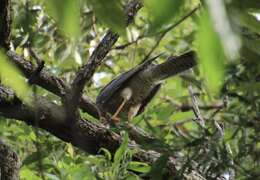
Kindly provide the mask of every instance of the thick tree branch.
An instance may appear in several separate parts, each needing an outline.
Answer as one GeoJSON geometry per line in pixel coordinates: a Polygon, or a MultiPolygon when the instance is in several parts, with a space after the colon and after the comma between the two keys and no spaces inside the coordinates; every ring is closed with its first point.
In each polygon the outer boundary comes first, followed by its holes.
{"type": "MultiPolygon", "coordinates": [[[[88,61],[77,73],[75,79],[74,79],[72,84],[72,88],[68,95],[67,104],[67,105],[71,115],[72,114],[76,111],[77,105],[83,93],[84,87],[86,83],[87,82],[91,79],[94,73],[97,68],[102,62],[105,57],[119,38],[119,35],[109,30],[101,41],[95,49],[91,55],[88,61]]],[[[139,0],[134,0],[127,4],[125,10],[125,11],[127,19],[127,24],[131,23],[133,20],[133,18],[137,12],[142,6],[142,5],[139,0]]]]}
{"type": "MultiPolygon", "coordinates": [[[[55,136],[66,142],[69,142],[75,146],[80,148],[85,151],[92,154],[98,154],[100,148],[106,148],[113,154],[115,153],[121,142],[121,137],[117,134],[112,132],[104,126],[96,124],[80,118],[75,123],[75,128],[71,129],[69,123],[65,120],[66,116],[64,106],[59,106],[44,99],[37,101],[38,115],[39,119],[37,120],[35,118],[35,112],[34,108],[23,104],[14,94],[11,90],[7,89],[0,85],[0,112],[2,116],[23,121],[29,125],[36,126],[36,122],[37,122],[37,126],[49,132],[55,136]]],[[[130,143],[130,147],[137,148],[141,150],[133,156],[134,159],[151,164],[159,157],[160,157],[160,153],[153,151],[146,151],[141,149],[140,146],[134,143],[130,143]]],[[[169,174],[174,175],[176,172],[176,162],[175,158],[171,157],[167,165],[168,171],[169,174]]]]}
{"type": "MultiPolygon", "coordinates": [[[[35,78],[33,83],[55,94],[60,97],[64,97],[65,93],[65,91],[68,87],[68,85],[60,78],[53,75],[48,71],[43,69],[39,75],[35,78]]],[[[35,72],[36,68],[30,61],[26,60],[18,55],[14,52],[13,51],[9,51],[8,50],[7,55],[12,63],[13,62],[21,71],[25,76],[28,80],[34,72],[35,72]]],[[[83,95],[80,99],[79,107],[85,112],[89,113],[93,117],[97,118],[99,117],[98,113],[97,108],[93,102],[87,97],[83,95]]]]}
{"type": "MultiPolygon", "coordinates": [[[[61,97],[64,97],[65,93],[65,91],[68,87],[64,82],[63,80],[55,76],[51,75],[51,73],[44,69],[38,75],[34,77],[33,82],[34,83],[51,92],[61,97]]],[[[23,72],[26,78],[30,79],[32,74],[35,73],[37,68],[29,61],[28,61],[12,52],[13,51],[8,51],[7,54],[11,61],[12,62],[16,64],[19,69],[23,72]]],[[[82,96],[80,100],[80,104],[79,105],[81,109],[96,118],[99,118],[99,113],[97,108],[95,104],[91,100],[86,97],[82,96]]],[[[139,132],[139,134],[137,129],[131,129],[129,132],[131,138],[139,143],[143,142],[148,143],[149,143],[155,140],[155,139],[149,136],[143,134],[139,132]]]]}
{"type": "Polygon", "coordinates": [[[6,145],[0,139],[0,179],[3,180],[18,180],[19,178],[20,161],[18,155],[13,151],[6,145]]]}

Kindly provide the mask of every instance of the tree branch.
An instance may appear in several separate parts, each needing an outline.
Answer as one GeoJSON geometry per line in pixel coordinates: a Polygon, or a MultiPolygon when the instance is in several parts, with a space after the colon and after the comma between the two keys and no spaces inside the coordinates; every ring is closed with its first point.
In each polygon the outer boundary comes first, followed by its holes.
{"type": "MultiPolygon", "coordinates": [[[[51,92],[60,97],[64,97],[65,95],[65,91],[68,87],[68,85],[60,78],[53,75],[48,71],[44,69],[43,69],[37,77],[36,76],[33,83],[51,92]]],[[[13,51],[9,51],[8,50],[7,55],[12,63],[13,62],[20,70],[25,76],[28,80],[31,76],[31,74],[33,74],[37,68],[29,61],[21,57],[14,52],[13,51]]],[[[84,96],[83,95],[80,99],[79,105],[81,109],[85,112],[96,118],[100,117],[99,116],[97,108],[95,104],[88,97],[84,96]]]]}
{"type": "MultiPolygon", "coordinates": [[[[174,107],[178,110],[184,112],[189,111],[193,109],[193,105],[191,104],[183,103],[179,103],[173,100],[171,97],[167,96],[166,97],[162,97],[162,99],[166,102],[168,102],[174,107]]],[[[199,109],[207,111],[210,110],[216,110],[221,109],[225,107],[225,104],[223,103],[216,103],[218,104],[204,105],[198,105],[199,109]]],[[[196,96],[196,93],[193,93],[194,96],[196,96]]]]}
{"type": "MultiPolygon", "coordinates": [[[[70,126],[67,121],[65,121],[66,116],[64,106],[59,106],[46,100],[42,98],[37,101],[38,120],[35,119],[35,112],[34,107],[30,107],[24,104],[16,97],[12,91],[0,85],[0,114],[6,118],[16,119],[24,122],[30,125],[39,127],[49,132],[55,136],[66,142],[69,142],[75,146],[80,148],[88,153],[93,154],[98,154],[101,147],[109,150],[113,155],[120,145],[121,141],[121,137],[117,134],[112,132],[104,126],[100,125],[94,123],[81,118],[77,119],[75,123],[75,128],[71,130],[70,126]]],[[[154,151],[150,151],[142,150],[138,144],[131,142],[129,145],[130,148],[137,148],[140,150],[135,154],[133,156],[134,159],[142,162],[146,162],[152,164],[159,156],[160,158],[160,153],[154,151]]],[[[176,172],[176,165],[177,161],[174,157],[170,157],[167,166],[169,175],[174,175],[176,172]]]]}
{"type": "MultiPolygon", "coordinates": [[[[109,30],[93,52],[90,57],[87,64],[86,64],[78,71],[74,80],[73,81],[71,89],[69,93],[66,101],[67,101],[66,105],[69,106],[66,108],[70,111],[69,113],[70,115],[75,113],[77,106],[81,96],[82,96],[85,85],[92,77],[94,73],[97,68],[102,62],[105,57],[119,38],[119,35],[109,30]]],[[[127,17],[127,24],[131,23],[133,20],[133,18],[137,12],[142,6],[141,2],[137,0],[132,1],[126,5],[125,9],[125,13],[127,17]]]]}
{"type": "MultiPolygon", "coordinates": [[[[65,95],[65,90],[69,88],[68,87],[62,79],[55,76],[51,75],[51,73],[45,69],[42,69],[40,73],[36,76],[34,76],[33,81],[33,83],[38,85],[47,90],[63,98],[65,95]]],[[[8,51],[6,55],[10,58],[11,62],[15,63],[17,66],[23,73],[27,79],[30,79],[35,72],[37,71],[37,67],[34,66],[30,61],[26,60],[18,55],[12,51],[8,51]]],[[[80,103],[79,105],[81,109],[96,118],[99,118],[99,114],[98,109],[95,104],[88,97],[84,96],[83,95],[80,99],[80,103]]],[[[132,128],[129,132],[131,138],[140,143],[143,142],[149,143],[155,139],[151,137],[143,134],[144,133],[138,133],[138,130],[132,128]]]]}

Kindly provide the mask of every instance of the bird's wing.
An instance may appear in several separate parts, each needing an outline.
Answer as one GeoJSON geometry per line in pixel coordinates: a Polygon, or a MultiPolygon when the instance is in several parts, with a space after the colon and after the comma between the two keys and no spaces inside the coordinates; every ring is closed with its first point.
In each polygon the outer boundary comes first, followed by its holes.
{"type": "Polygon", "coordinates": [[[149,103],[157,93],[161,87],[161,84],[157,84],[150,92],[148,96],[143,100],[140,108],[136,116],[140,114],[144,111],[147,104],[149,104],[149,103]]]}
{"type": "Polygon", "coordinates": [[[163,54],[160,54],[142,63],[134,68],[129,70],[130,71],[125,72],[118,76],[105,86],[101,91],[97,97],[96,102],[96,103],[101,104],[106,103],[117,91],[123,87],[124,87],[124,84],[128,81],[136,74],[145,68],[149,65],[157,58],[163,54]]]}
{"type": "Polygon", "coordinates": [[[102,104],[109,100],[109,98],[113,96],[117,91],[123,87],[123,86],[132,76],[140,71],[140,68],[136,68],[132,69],[119,75],[119,76],[114,79],[103,88],[97,97],[96,102],[98,103],[102,103],[102,104]]]}

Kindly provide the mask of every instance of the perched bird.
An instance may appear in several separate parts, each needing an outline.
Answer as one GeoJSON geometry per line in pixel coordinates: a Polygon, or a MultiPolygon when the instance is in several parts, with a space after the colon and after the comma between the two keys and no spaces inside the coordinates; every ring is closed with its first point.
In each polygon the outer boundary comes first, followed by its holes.
{"type": "Polygon", "coordinates": [[[120,119],[126,119],[129,121],[134,117],[138,115],[143,112],[146,106],[153,98],[160,88],[162,80],[175,75],[179,73],[189,69],[196,65],[196,61],[195,54],[192,50],[188,52],[176,57],[170,57],[164,62],[160,64],[156,65],[152,63],[158,56],[146,61],[143,63],[128,71],[123,73],[114,79],[103,88],[97,97],[96,102],[99,108],[104,111],[110,113],[112,116],[112,120],[116,123],[120,122],[120,119]]]}

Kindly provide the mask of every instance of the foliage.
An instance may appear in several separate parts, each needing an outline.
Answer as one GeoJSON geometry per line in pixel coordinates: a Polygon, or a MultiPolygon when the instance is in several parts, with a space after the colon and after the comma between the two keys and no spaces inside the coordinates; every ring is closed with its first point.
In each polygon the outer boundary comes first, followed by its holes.
{"type": "MultiPolygon", "coordinates": [[[[94,1],[90,0],[64,1],[23,0],[12,0],[13,14],[13,47],[16,52],[33,61],[29,54],[28,46],[32,46],[46,63],[46,68],[56,75],[60,76],[68,82],[72,80],[75,72],[81,65],[86,63],[88,58],[108,27],[124,36],[119,40],[106,58],[105,62],[98,70],[86,89],[88,96],[95,98],[101,88],[109,82],[116,75],[129,69],[140,63],[153,48],[152,55],[166,52],[159,61],[167,56],[180,54],[185,51],[192,49],[197,50],[200,66],[192,71],[167,80],[162,89],[143,114],[135,118],[132,123],[142,128],[157,138],[158,142],[154,144],[144,144],[145,149],[154,149],[164,153],[153,165],[132,160],[132,156],[137,150],[128,147],[129,138],[126,132],[123,142],[113,157],[107,149],[100,149],[101,155],[87,155],[80,150],[55,138],[51,135],[42,130],[36,130],[20,122],[9,121],[1,117],[0,126],[0,134],[19,154],[22,160],[21,179],[41,179],[42,170],[46,179],[139,179],[146,175],[162,178],[166,162],[164,158],[174,155],[185,162],[180,166],[178,171],[180,178],[190,169],[196,167],[206,179],[219,176],[231,177],[235,175],[236,179],[248,179],[260,176],[260,113],[260,65],[259,61],[260,51],[259,3],[255,0],[248,1],[240,0],[226,1],[222,0],[215,4],[208,0],[171,1],[167,0],[157,1],[145,1],[145,7],[140,11],[135,19],[135,23],[126,28],[123,6],[127,1],[94,1]],[[204,128],[198,125],[193,109],[192,99],[188,89],[190,85],[193,89],[198,101],[198,106],[206,124],[204,128]],[[173,29],[168,29],[196,6],[200,6],[196,12],[173,29]],[[43,165],[41,169],[39,163],[43,165]]],[[[23,97],[28,88],[26,84],[12,65],[5,63],[5,57],[1,54],[0,59],[1,65],[0,69],[1,81],[5,78],[10,80],[7,84],[15,90],[17,94],[23,97]]],[[[58,98],[49,92],[39,88],[37,92],[53,101],[60,102],[58,98]]],[[[89,116],[83,113],[85,117],[89,116]]]]}

